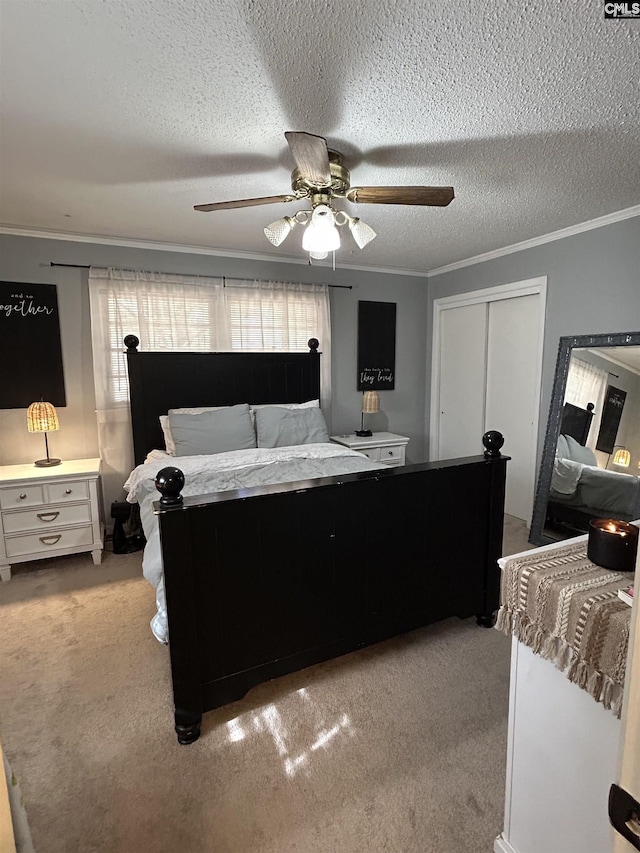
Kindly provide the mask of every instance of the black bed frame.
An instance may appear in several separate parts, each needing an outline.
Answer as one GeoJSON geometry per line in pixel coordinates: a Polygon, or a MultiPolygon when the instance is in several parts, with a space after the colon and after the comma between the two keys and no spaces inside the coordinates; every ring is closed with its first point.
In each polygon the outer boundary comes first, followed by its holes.
{"type": "MultiPolygon", "coordinates": [[[[191,743],[199,737],[203,712],[240,698],[255,684],[454,615],[463,618],[476,615],[480,625],[491,626],[498,606],[507,456],[500,455],[503,437],[494,431],[483,436],[484,455],[193,497],[181,496],[184,476],[178,467],[166,466],[155,480],[161,496],[157,504],[163,556],[176,727],[179,743],[191,743]]],[[[182,405],[227,405],[240,402],[298,402],[319,397],[319,356],[315,339],[309,353],[137,353],[132,336],[127,339],[133,429],[137,460],[154,445],[162,447],[154,421],[170,407],[182,405]],[[256,385],[267,374],[269,389],[256,385]]]]}

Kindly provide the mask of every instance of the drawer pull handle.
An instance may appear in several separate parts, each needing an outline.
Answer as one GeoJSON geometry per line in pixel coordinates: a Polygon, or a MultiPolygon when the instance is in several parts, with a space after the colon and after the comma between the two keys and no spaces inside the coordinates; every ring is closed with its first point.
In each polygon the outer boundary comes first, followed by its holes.
{"type": "Polygon", "coordinates": [[[56,535],[46,536],[39,537],[40,541],[45,545],[53,545],[57,543],[61,538],[61,534],[56,535]]]}
{"type": "Polygon", "coordinates": [[[51,522],[55,520],[59,515],[59,511],[43,513],[38,513],[37,516],[41,521],[47,522],[51,522]]]}
{"type": "Polygon", "coordinates": [[[388,453],[388,455],[392,456],[393,455],[393,451],[391,450],[389,450],[388,453]]]}
{"type": "Polygon", "coordinates": [[[25,493],[21,493],[19,496],[20,500],[23,500],[27,498],[27,494],[25,493]]]}
{"type": "Polygon", "coordinates": [[[64,493],[68,495],[72,493],[72,489],[71,488],[67,488],[64,493]]]}

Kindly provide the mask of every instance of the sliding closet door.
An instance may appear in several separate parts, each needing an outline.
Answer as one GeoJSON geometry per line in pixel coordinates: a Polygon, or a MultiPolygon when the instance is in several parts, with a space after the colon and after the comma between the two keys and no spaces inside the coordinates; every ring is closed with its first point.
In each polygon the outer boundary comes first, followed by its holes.
{"type": "Polygon", "coordinates": [[[440,411],[438,437],[439,445],[435,458],[444,459],[476,455],[483,450],[481,440],[484,430],[484,409],[486,362],[487,303],[479,303],[442,311],[440,326],[440,411]]]}
{"type": "Polygon", "coordinates": [[[508,513],[529,522],[531,518],[534,489],[536,441],[535,427],[539,400],[537,373],[537,364],[539,360],[539,293],[515,298],[489,302],[487,349],[487,377],[485,411],[485,429],[499,429],[505,436],[504,454],[511,456],[508,468],[506,491],[506,507],[508,513]]]}
{"type": "Polygon", "coordinates": [[[505,435],[504,454],[513,457],[507,467],[506,512],[530,523],[531,519],[536,471],[536,456],[543,332],[546,291],[546,279],[540,278],[441,299],[434,302],[434,343],[432,375],[430,458],[435,460],[482,454],[481,437],[486,430],[496,429],[505,435]]]}

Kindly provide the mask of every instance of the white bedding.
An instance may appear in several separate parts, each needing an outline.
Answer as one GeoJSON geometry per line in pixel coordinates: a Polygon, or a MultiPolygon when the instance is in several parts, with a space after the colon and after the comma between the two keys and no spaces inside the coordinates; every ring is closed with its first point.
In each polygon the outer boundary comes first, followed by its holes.
{"type": "Polygon", "coordinates": [[[124,485],[129,503],[139,503],[142,526],[147,540],[143,556],[143,575],[156,589],[157,613],[151,621],[151,628],[156,638],[163,643],[167,641],[167,619],[160,543],[157,519],[152,504],[161,497],[155,487],[155,477],[163,467],[176,466],[185,474],[184,496],[201,495],[230,490],[385,468],[383,464],[373,462],[362,454],[329,442],[276,448],[255,448],[204,456],[172,457],[162,451],[152,451],[145,462],[134,469],[124,485]]]}

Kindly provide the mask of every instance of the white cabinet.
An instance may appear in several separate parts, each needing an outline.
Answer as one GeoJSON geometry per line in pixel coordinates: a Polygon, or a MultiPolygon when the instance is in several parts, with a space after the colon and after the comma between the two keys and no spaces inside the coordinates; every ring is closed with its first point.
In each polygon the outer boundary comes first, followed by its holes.
{"type": "Polygon", "coordinates": [[[368,437],[362,437],[352,434],[331,436],[331,441],[362,453],[373,461],[380,462],[392,467],[405,465],[405,450],[409,441],[408,437],[386,432],[377,432],[368,437]]]}
{"type": "Polygon", "coordinates": [[[65,461],[53,468],[38,468],[31,464],[6,466],[0,467],[0,577],[3,581],[11,579],[11,564],[54,556],[90,551],[95,565],[101,562],[103,543],[103,530],[98,493],[100,458],[65,461]]]}

